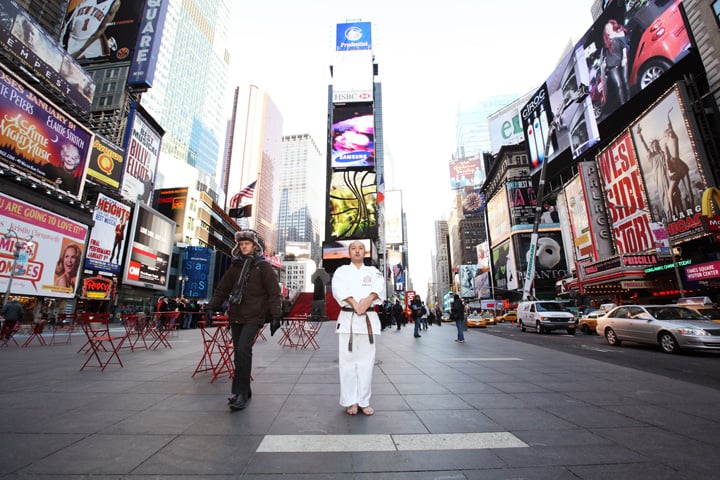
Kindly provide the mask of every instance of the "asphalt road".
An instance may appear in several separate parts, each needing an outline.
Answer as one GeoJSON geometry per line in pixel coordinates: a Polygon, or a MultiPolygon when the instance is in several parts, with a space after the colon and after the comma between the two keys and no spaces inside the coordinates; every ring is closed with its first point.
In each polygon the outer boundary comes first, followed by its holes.
{"type": "Polygon", "coordinates": [[[523,332],[518,327],[505,323],[495,325],[490,325],[482,329],[474,329],[486,334],[501,336],[515,341],[522,342],[557,350],[567,353],[627,367],[714,388],[720,389],[720,351],[683,351],[677,354],[666,354],[656,347],[625,342],[619,347],[610,347],[602,336],[588,335],[579,332],[575,335],[569,335],[563,331],[557,331],[541,335],[531,331],[523,332]]]}

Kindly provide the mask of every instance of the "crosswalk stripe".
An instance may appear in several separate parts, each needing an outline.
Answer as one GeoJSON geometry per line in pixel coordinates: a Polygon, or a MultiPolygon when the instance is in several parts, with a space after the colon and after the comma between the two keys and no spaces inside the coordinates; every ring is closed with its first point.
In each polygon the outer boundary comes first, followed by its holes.
{"type": "Polygon", "coordinates": [[[256,451],[262,453],[278,452],[291,453],[316,452],[357,452],[390,451],[445,450],[472,450],[494,448],[523,448],[529,446],[509,432],[485,432],[481,433],[410,434],[385,435],[381,434],[347,435],[266,435],[259,445],[256,451]]]}

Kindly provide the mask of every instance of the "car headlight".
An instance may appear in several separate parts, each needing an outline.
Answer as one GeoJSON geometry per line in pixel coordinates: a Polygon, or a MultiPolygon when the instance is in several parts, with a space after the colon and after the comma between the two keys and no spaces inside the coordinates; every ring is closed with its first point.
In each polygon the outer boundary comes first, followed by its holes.
{"type": "Polygon", "coordinates": [[[682,335],[701,336],[710,336],[710,333],[703,329],[693,328],[679,328],[678,327],[677,332],[682,335]]]}

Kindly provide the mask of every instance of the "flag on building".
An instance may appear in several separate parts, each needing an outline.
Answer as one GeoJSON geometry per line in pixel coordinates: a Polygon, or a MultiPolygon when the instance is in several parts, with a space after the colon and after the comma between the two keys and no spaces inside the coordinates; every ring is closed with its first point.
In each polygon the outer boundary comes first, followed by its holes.
{"type": "Polygon", "coordinates": [[[232,197],[230,204],[230,208],[238,208],[242,199],[246,197],[251,199],[254,195],[256,181],[253,181],[252,183],[245,187],[232,197]]]}

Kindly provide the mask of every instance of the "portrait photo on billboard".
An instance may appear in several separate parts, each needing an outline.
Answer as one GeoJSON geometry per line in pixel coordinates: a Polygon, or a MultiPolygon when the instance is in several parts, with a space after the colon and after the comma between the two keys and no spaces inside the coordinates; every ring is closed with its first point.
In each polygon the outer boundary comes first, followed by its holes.
{"type": "Polygon", "coordinates": [[[116,274],[120,272],[127,233],[131,216],[131,207],[99,192],[95,209],[93,213],[93,225],[91,230],[84,264],[85,268],[100,271],[116,274]]]}
{"type": "Polygon", "coordinates": [[[374,126],[373,104],[352,103],[343,105],[334,105],[333,110],[331,141],[331,166],[335,168],[358,167],[373,167],[375,163],[374,126]]]}
{"type": "Polygon", "coordinates": [[[331,184],[328,199],[329,204],[328,229],[331,239],[346,239],[353,238],[374,237],[377,232],[376,173],[369,171],[361,171],[349,170],[347,171],[333,172],[331,176],[331,184]]]}
{"type": "Polygon", "coordinates": [[[158,212],[141,203],[136,203],[136,207],[126,257],[126,267],[124,271],[123,283],[159,290],[166,290],[168,283],[169,262],[172,254],[176,224],[158,212]]]}
{"type": "Polygon", "coordinates": [[[0,160],[8,162],[28,175],[57,189],[76,199],[81,198],[88,156],[91,148],[93,136],[91,131],[73,121],[69,115],[5,70],[0,69],[0,160]]]}
{"type": "Polygon", "coordinates": [[[466,264],[460,266],[460,296],[463,298],[475,298],[475,279],[477,268],[476,264],[466,264]]]}
{"type": "Polygon", "coordinates": [[[124,165],[125,166],[121,189],[122,196],[131,201],[139,200],[149,205],[153,188],[162,139],[164,132],[143,108],[134,103],[130,112],[129,128],[127,130],[124,145],[125,154],[124,165]]]}
{"type": "MultiPolygon", "coordinates": [[[[561,231],[541,231],[538,236],[535,260],[535,278],[533,284],[536,290],[554,291],[556,281],[567,276],[567,264],[564,252],[561,231]]],[[[517,247],[516,257],[518,270],[525,273],[528,267],[531,237],[531,233],[523,233],[514,236],[517,247]]]]}
{"type": "Polygon", "coordinates": [[[140,1],[116,0],[71,0],[68,5],[61,31],[61,43],[63,47],[73,58],[92,63],[124,61],[129,61],[133,52],[138,37],[144,2],[140,1]]]}
{"type": "Polygon", "coordinates": [[[701,194],[708,187],[707,177],[700,157],[694,146],[697,143],[692,131],[688,128],[689,123],[686,113],[686,109],[677,86],[671,89],[630,127],[634,144],[645,184],[649,208],[655,221],[667,221],[669,231],[674,239],[687,238],[704,232],[700,219],[701,215],[701,194]]]}
{"type": "Polygon", "coordinates": [[[637,93],[668,70],[689,52],[690,41],[680,9],[681,0],[652,0],[633,2],[612,0],[581,39],[590,78],[590,96],[594,113],[598,123],[606,118],[637,93]]]}

